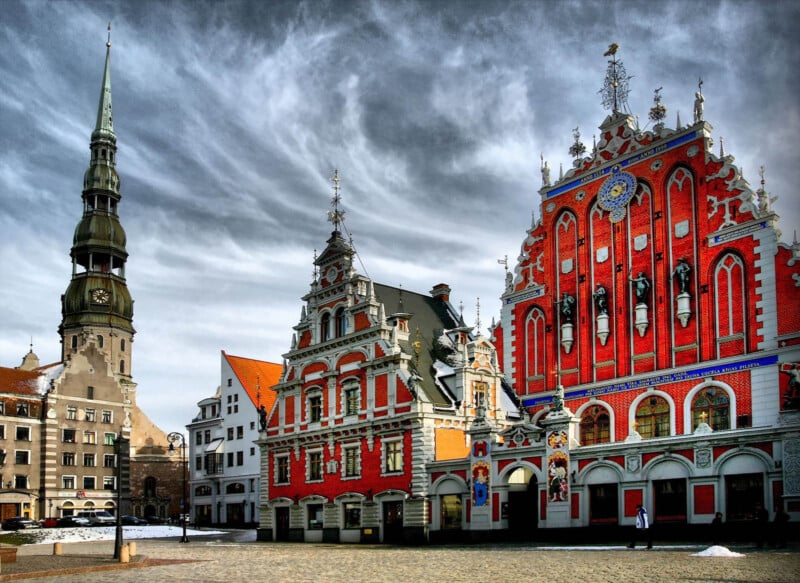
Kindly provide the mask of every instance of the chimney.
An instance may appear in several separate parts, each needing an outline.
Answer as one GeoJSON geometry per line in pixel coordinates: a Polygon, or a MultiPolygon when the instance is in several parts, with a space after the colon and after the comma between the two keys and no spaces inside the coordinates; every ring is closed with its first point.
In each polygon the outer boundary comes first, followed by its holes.
{"type": "Polygon", "coordinates": [[[430,293],[432,297],[438,299],[443,302],[449,302],[449,297],[451,289],[447,284],[443,283],[439,283],[434,286],[430,293]]]}

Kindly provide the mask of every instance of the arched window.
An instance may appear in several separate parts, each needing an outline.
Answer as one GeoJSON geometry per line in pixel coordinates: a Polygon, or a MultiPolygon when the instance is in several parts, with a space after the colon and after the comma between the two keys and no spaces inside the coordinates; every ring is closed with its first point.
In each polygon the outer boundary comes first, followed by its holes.
{"type": "Polygon", "coordinates": [[[580,441],[581,445],[590,445],[610,442],[610,416],[605,407],[597,405],[587,408],[583,413],[580,426],[580,441]]]}
{"type": "Polygon", "coordinates": [[[99,349],[104,347],[104,338],[102,335],[98,335],[97,340],[99,349]]]}
{"type": "Polygon", "coordinates": [[[330,323],[331,317],[329,312],[325,312],[321,317],[320,322],[320,341],[327,341],[330,337],[330,323]]]}
{"type": "Polygon", "coordinates": [[[157,482],[156,478],[152,477],[146,477],[144,481],[144,497],[155,497],[157,489],[157,482]]]}
{"type": "Polygon", "coordinates": [[[542,311],[537,308],[532,310],[526,321],[525,335],[526,351],[525,355],[526,361],[526,374],[528,378],[535,377],[543,377],[545,373],[545,319],[542,311]]]}
{"type": "Polygon", "coordinates": [[[346,321],[345,312],[344,308],[339,308],[335,314],[335,335],[337,338],[345,335],[346,331],[346,321]]]}
{"type": "Polygon", "coordinates": [[[120,360],[119,370],[120,374],[125,374],[125,362],[124,360],[120,360]]]}
{"type": "Polygon", "coordinates": [[[730,428],[730,400],[726,391],[718,387],[708,387],[699,391],[695,396],[692,402],[692,430],[696,429],[700,423],[706,422],[713,430],[726,430],[730,428]]]}
{"type": "Polygon", "coordinates": [[[636,412],[636,431],[640,434],[642,438],[665,437],[670,435],[670,410],[669,403],[662,397],[654,395],[641,401],[638,406],[636,412]]]}
{"type": "Polygon", "coordinates": [[[77,335],[73,335],[71,339],[71,347],[73,350],[78,348],[78,339],[77,335]]]}
{"type": "Polygon", "coordinates": [[[748,336],[746,326],[747,319],[744,265],[741,259],[732,253],[728,253],[720,259],[715,270],[715,294],[714,299],[717,313],[716,322],[717,326],[716,335],[718,351],[718,356],[722,357],[740,354],[747,351],[748,347],[746,340],[748,336]]]}
{"type": "Polygon", "coordinates": [[[120,342],[120,348],[123,353],[125,350],[125,340],[123,337],[120,342]]]}

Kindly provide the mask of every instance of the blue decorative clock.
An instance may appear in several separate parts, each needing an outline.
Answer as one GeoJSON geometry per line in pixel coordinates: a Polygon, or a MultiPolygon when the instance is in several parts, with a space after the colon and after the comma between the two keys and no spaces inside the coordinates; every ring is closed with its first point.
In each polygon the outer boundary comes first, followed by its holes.
{"type": "Polygon", "coordinates": [[[625,216],[626,212],[626,208],[636,191],[636,178],[631,174],[626,172],[622,172],[618,165],[611,168],[611,176],[604,182],[599,191],[598,196],[598,205],[603,209],[610,212],[610,219],[612,223],[621,221],[625,216]]]}

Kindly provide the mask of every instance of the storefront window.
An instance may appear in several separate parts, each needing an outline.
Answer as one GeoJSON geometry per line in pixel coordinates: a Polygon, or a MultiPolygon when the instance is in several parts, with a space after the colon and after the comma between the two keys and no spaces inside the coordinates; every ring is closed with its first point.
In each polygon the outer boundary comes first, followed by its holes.
{"type": "Polygon", "coordinates": [[[441,530],[456,529],[462,529],[462,502],[461,495],[455,494],[445,495],[441,497],[441,530]]]}

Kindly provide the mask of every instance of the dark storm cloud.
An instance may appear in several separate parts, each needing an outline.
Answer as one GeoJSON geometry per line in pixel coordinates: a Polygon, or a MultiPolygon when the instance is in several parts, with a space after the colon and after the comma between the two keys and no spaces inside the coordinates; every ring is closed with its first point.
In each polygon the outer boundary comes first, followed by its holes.
{"type": "Polygon", "coordinates": [[[605,115],[600,99],[608,43],[618,42],[631,80],[630,110],[645,125],[656,87],[661,87],[670,127],[691,122],[693,95],[702,76],[707,119],[754,189],[762,163],[788,240],[800,221],[793,186],[800,181],[794,150],[800,125],[797,77],[791,64],[800,60],[800,43],[794,40],[800,9],[792,2],[643,2],[465,1],[435,2],[178,2],[4,2],[0,33],[0,271],[0,364],[16,366],[32,336],[43,361],[58,359],[59,298],[70,277],[69,246],[80,212],[80,192],[101,81],[106,23],[112,19],[112,88],[122,196],[120,215],[128,236],[127,282],[135,299],[136,353],[134,369],[139,401],[157,422],[174,429],[192,418],[196,401],[212,392],[218,381],[219,351],[276,361],[287,350],[312,273],[313,254],[323,249],[332,227],[324,218],[330,204],[332,171],[339,168],[346,221],[365,271],[378,281],[424,292],[440,280],[450,284],[470,323],[480,295],[484,324],[495,314],[504,279],[498,257],[516,258],[533,213],[539,214],[540,153],[556,175],[572,166],[568,152],[576,126],[588,148],[605,115]],[[177,404],[172,410],[156,404],[166,394],[177,404]]]}

